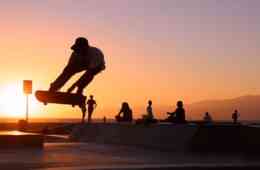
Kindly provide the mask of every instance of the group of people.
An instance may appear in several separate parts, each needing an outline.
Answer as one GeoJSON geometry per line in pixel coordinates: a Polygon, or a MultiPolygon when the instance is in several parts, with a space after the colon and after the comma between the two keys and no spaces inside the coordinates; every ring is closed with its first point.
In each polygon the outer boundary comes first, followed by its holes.
{"type": "MultiPolygon", "coordinates": [[[[185,112],[184,108],[183,107],[183,103],[182,101],[178,101],[176,110],[173,112],[167,112],[168,116],[163,122],[182,123],[186,123],[185,112]]],[[[132,110],[127,102],[123,102],[121,108],[119,112],[115,117],[116,121],[121,122],[132,122],[133,120],[133,114],[132,110]]],[[[155,123],[159,121],[154,117],[154,115],[152,106],[152,102],[150,99],[146,108],[146,114],[142,115],[142,118],[136,120],[136,123],[139,124],[143,123],[144,124],[155,123]]]]}
{"type": "MultiPolygon", "coordinates": [[[[181,124],[186,122],[185,110],[183,106],[183,102],[182,101],[178,101],[176,105],[177,107],[175,111],[173,112],[167,112],[168,117],[165,119],[160,121],[162,122],[166,122],[177,123],[181,124]]],[[[133,112],[128,103],[127,102],[123,102],[121,106],[121,108],[117,115],[115,116],[115,120],[118,122],[132,122],[133,120],[133,112]]],[[[157,123],[158,121],[154,116],[154,114],[152,106],[152,102],[150,99],[146,108],[146,114],[142,115],[142,119],[137,119],[136,122],[138,124],[144,124],[157,123]]],[[[96,101],[94,100],[93,95],[90,95],[90,99],[87,101],[88,109],[88,122],[91,122],[91,117],[93,112],[97,105],[96,101]]],[[[203,122],[209,124],[213,123],[213,119],[210,113],[206,112],[203,117],[203,122]]],[[[235,110],[232,114],[232,119],[234,124],[237,124],[238,122],[239,115],[238,110],[235,110]]]]}
{"type": "MultiPolygon", "coordinates": [[[[103,71],[106,67],[104,56],[101,50],[95,47],[90,45],[88,41],[85,37],[78,37],[75,42],[71,47],[72,52],[69,60],[67,64],[59,76],[50,84],[49,91],[51,92],[55,92],[59,91],[70,78],[77,73],[84,71],[86,72],[66,91],[71,94],[74,90],[79,95],[83,95],[83,91],[94,78],[98,74],[103,71]]],[[[162,121],[177,123],[186,123],[185,112],[183,106],[183,102],[178,100],[176,110],[173,112],[168,112],[168,117],[162,121]]],[[[119,112],[115,117],[118,122],[131,122],[133,119],[133,114],[132,110],[127,102],[123,102],[121,108],[119,112]]],[[[154,123],[158,121],[154,117],[152,106],[152,100],[148,100],[148,105],[146,109],[146,114],[142,116],[142,118],[137,120],[137,122],[142,123],[154,123]]],[[[92,94],[87,102],[88,108],[88,122],[91,122],[91,117],[94,110],[97,105],[92,94]]],[[[204,122],[212,122],[212,118],[210,114],[206,111],[204,118],[204,122]]],[[[237,123],[239,115],[237,109],[232,115],[233,122],[237,123]]],[[[82,120],[84,123],[85,112],[83,114],[82,120]]]]}
{"type": "MultiPolygon", "coordinates": [[[[184,109],[182,101],[178,101],[176,105],[178,106],[174,112],[167,112],[168,117],[165,119],[160,121],[163,122],[168,122],[175,123],[179,124],[186,123],[185,109],[184,109]]],[[[121,108],[119,112],[115,117],[117,122],[132,122],[133,120],[133,114],[132,110],[127,102],[123,102],[121,108]]],[[[148,104],[146,110],[146,114],[142,115],[142,117],[141,119],[137,119],[136,122],[138,124],[144,124],[155,123],[159,121],[156,119],[155,119],[152,107],[152,101],[150,100],[149,99],[148,104]]],[[[208,112],[206,112],[203,117],[203,121],[204,123],[209,124],[213,123],[213,119],[210,113],[208,112]]],[[[232,114],[231,118],[232,118],[234,124],[236,124],[238,123],[238,119],[240,115],[238,112],[238,110],[235,110],[232,114]]]]}
{"type": "MultiPolygon", "coordinates": [[[[213,123],[213,119],[210,113],[208,112],[207,111],[204,115],[203,119],[204,123],[208,123],[209,124],[213,123]]],[[[233,121],[234,124],[237,124],[238,123],[238,119],[240,115],[238,112],[238,110],[236,110],[232,113],[231,117],[233,121]]]]}

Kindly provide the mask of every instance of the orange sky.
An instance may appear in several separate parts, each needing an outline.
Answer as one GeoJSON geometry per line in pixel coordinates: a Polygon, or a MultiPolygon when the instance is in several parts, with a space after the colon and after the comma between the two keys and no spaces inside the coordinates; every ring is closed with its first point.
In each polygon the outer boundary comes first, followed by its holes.
{"type": "MultiPolygon", "coordinates": [[[[229,98],[249,94],[259,94],[260,81],[255,77],[260,62],[258,45],[260,41],[258,28],[260,28],[258,8],[251,8],[255,5],[259,7],[259,3],[246,5],[240,0],[238,4],[228,3],[224,4],[206,3],[202,5],[186,1],[179,3],[170,0],[162,2],[154,0],[147,5],[147,1],[120,1],[112,0],[108,3],[103,1],[79,1],[76,5],[69,1],[52,1],[40,2],[30,1],[23,3],[17,0],[3,3],[0,8],[0,16],[1,24],[0,33],[1,61],[0,94],[11,86],[21,89],[23,79],[32,79],[34,90],[41,89],[48,89],[49,85],[63,69],[71,52],[70,47],[77,36],[86,36],[89,40],[90,44],[99,47],[105,54],[107,69],[99,75],[95,79],[86,91],[86,95],[94,94],[98,103],[98,108],[93,117],[114,116],[117,112],[122,101],[128,101],[133,108],[136,117],[140,116],[145,110],[147,100],[152,98],[156,116],[165,117],[164,112],[174,108],[177,100],[182,99],[186,103],[207,99],[216,99],[229,98]]],[[[44,106],[34,101],[31,111],[31,117],[58,117],[65,118],[81,116],[80,110],[67,106],[52,105],[44,106]]],[[[3,116],[22,116],[25,109],[21,106],[19,110],[11,109],[6,112],[6,101],[2,94],[0,110],[3,116]],[[14,115],[9,112],[20,112],[14,115]]],[[[78,75],[66,84],[65,90],[80,76],[78,75]]],[[[19,99],[12,107],[22,105],[23,99],[19,99]]]]}

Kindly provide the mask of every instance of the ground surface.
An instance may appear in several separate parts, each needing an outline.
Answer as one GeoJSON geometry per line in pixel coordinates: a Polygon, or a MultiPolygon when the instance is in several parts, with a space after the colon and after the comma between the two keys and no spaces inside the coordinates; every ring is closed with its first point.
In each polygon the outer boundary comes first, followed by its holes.
{"type": "Polygon", "coordinates": [[[248,166],[259,165],[259,157],[253,156],[237,155],[226,155],[204,154],[178,153],[170,153],[124,146],[106,145],[83,143],[46,143],[43,149],[3,149],[0,153],[0,169],[36,169],[55,170],[62,169],[66,170],[77,169],[93,169],[113,167],[154,167],[185,166],[238,166],[248,166]]]}

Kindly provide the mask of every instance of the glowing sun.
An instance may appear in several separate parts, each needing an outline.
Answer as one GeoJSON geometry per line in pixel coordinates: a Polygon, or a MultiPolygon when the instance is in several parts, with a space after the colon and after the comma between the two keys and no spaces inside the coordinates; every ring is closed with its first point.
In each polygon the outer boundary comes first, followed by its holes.
{"type": "Polygon", "coordinates": [[[21,118],[25,116],[26,108],[26,96],[23,94],[22,87],[18,85],[7,85],[7,86],[0,88],[0,113],[3,114],[8,117],[12,117],[21,118]]]}

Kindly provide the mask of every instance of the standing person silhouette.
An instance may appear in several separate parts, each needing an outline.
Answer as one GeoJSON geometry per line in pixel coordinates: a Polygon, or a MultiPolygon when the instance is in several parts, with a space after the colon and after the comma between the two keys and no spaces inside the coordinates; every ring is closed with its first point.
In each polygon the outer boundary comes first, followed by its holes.
{"type": "Polygon", "coordinates": [[[105,65],[104,56],[102,52],[98,48],[90,46],[87,39],[83,37],[80,37],[76,39],[75,43],[71,48],[73,51],[70,57],[69,61],[67,65],[64,69],[63,71],[54,82],[52,82],[50,86],[49,91],[53,92],[57,91],[62,88],[63,85],[75,74],[82,71],[86,71],[80,78],[80,79],[73,84],[66,92],[70,93],[76,88],[77,88],[77,92],[76,93],[81,95],[82,94],[84,89],[93,79],[95,75],[99,73],[103,70],[105,69],[105,65]]]}
{"type": "Polygon", "coordinates": [[[232,115],[233,123],[235,124],[239,123],[238,122],[239,115],[238,110],[235,110],[233,114],[232,115]]]}
{"type": "Polygon", "coordinates": [[[94,101],[94,96],[92,95],[90,95],[90,99],[87,101],[88,109],[88,123],[92,122],[91,121],[91,117],[94,110],[97,106],[97,104],[95,100],[94,101]]]}

